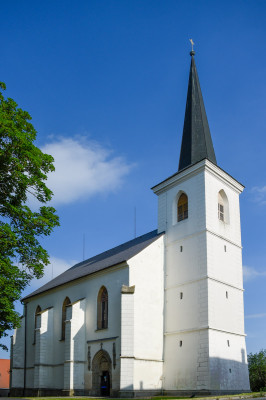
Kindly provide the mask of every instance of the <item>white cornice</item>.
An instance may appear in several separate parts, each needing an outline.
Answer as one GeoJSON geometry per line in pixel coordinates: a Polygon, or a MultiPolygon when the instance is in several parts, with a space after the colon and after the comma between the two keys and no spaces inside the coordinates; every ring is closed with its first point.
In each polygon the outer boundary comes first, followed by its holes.
{"type": "Polygon", "coordinates": [[[213,175],[224,182],[225,184],[229,186],[238,193],[242,193],[244,186],[223,170],[208,160],[204,159],[196,164],[181,171],[176,173],[152,188],[153,192],[158,195],[166,191],[180,183],[204,171],[206,171],[213,175]]]}
{"type": "Polygon", "coordinates": [[[204,233],[208,233],[217,237],[223,240],[228,243],[232,244],[232,245],[237,247],[240,249],[242,249],[243,248],[241,242],[238,243],[229,239],[224,236],[217,233],[207,228],[203,229],[193,233],[178,237],[170,242],[167,241],[168,236],[167,232],[165,235],[167,247],[175,246],[178,243],[185,240],[195,237],[204,233]]]}
{"type": "Polygon", "coordinates": [[[216,278],[209,275],[205,275],[197,279],[190,280],[184,281],[186,282],[179,283],[165,287],[164,291],[175,289],[179,287],[188,285],[200,282],[201,281],[207,280],[211,280],[224,285],[240,291],[243,292],[245,292],[244,291],[243,287],[241,287],[233,285],[232,284],[222,280],[220,280],[216,278]]]}
{"type": "Polygon", "coordinates": [[[206,170],[221,180],[225,182],[224,183],[228,185],[239,194],[243,191],[245,187],[241,183],[236,180],[230,175],[222,169],[208,160],[205,160],[206,170]]]}
{"type": "Polygon", "coordinates": [[[172,335],[183,334],[201,331],[206,330],[216,331],[228,334],[245,337],[246,335],[245,333],[233,331],[229,331],[212,327],[208,325],[207,326],[203,326],[198,328],[194,328],[179,330],[178,331],[166,332],[164,334],[165,336],[172,335]]]}

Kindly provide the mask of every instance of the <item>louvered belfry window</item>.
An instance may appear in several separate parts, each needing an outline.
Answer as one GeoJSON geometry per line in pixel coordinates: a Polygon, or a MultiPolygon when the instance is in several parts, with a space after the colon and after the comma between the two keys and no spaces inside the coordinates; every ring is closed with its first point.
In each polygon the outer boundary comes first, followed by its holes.
{"type": "Polygon", "coordinates": [[[182,193],[180,197],[179,196],[177,211],[177,219],[179,223],[181,221],[188,218],[188,198],[186,194],[184,193],[182,193]]]}
{"type": "MultiPolygon", "coordinates": [[[[219,194],[218,192],[218,219],[223,222],[228,222],[227,219],[228,219],[226,215],[226,204],[228,204],[227,196],[223,190],[220,190],[219,194]]],[[[228,215],[228,212],[227,213],[228,215]]]]}
{"type": "Polygon", "coordinates": [[[218,203],[218,218],[222,221],[224,221],[224,205],[218,203]]]}
{"type": "Polygon", "coordinates": [[[106,288],[104,287],[102,287],[99,292],[98,297],[97,324],[97,328],[100,329],[106,329],[108,326],[108,293],[106,288]]]}

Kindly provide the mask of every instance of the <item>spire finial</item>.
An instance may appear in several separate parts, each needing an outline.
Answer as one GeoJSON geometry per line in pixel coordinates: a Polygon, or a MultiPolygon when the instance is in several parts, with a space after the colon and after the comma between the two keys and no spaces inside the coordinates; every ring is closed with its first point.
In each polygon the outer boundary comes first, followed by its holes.
{"type": "Polygon", "coordinates": [[[195,55],[195,51],[194,51],[193,47],[195,44],[193,41],[193,39],[189,39],[190,43],[191,43],[192,49],[190,53],[191,56],[194,56],[195,55]]]}

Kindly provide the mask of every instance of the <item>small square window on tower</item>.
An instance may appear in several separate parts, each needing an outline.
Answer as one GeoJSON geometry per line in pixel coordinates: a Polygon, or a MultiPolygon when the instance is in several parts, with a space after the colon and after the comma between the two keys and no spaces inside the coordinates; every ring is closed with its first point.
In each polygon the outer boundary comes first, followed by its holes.
{"type": "Polygon", "coordinates": [[[183,252],[183,246],[180,246],[180,252],[183,252]]]}
{"type": "Polygon", "coordinates": [[[230,341],[228,339],[227,342],[228,347],[230,347],[230,341]]]}
{"type": "Polygon", "coordinates": [[[180,299],[183,299],[183,292],[180,292],[180,299]]]}
{"type": "Polygon", "coordinates": [[[229,372],[230,374],[232,371],[230,367],[229,372]]]}
{"type": "Polygon", "coordinates": [[[226,291],[226,297],[228,300],[228,291],[226,291]]]}
{"type": "Polygon", "coordinates": [[[180,347],[182,347],[182,341],[180,341],[179,344],[180,347]]]}
{"type": "Polygon", "coordinates": [[[227,250],[226,245],[224,245],[224,250],[226,253],[227,250]]]}

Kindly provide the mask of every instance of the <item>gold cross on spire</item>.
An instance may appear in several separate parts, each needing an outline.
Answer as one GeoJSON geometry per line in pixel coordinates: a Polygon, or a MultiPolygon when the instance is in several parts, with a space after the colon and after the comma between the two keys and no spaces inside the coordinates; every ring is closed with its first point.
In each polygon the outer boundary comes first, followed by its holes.
{"type": "Polygon", "coordinates": [[[193,39],[189,39],[190,42],[192,46],[192,53],[194,51],[193,47],[195,44],[193,41],[193,39]]]}

